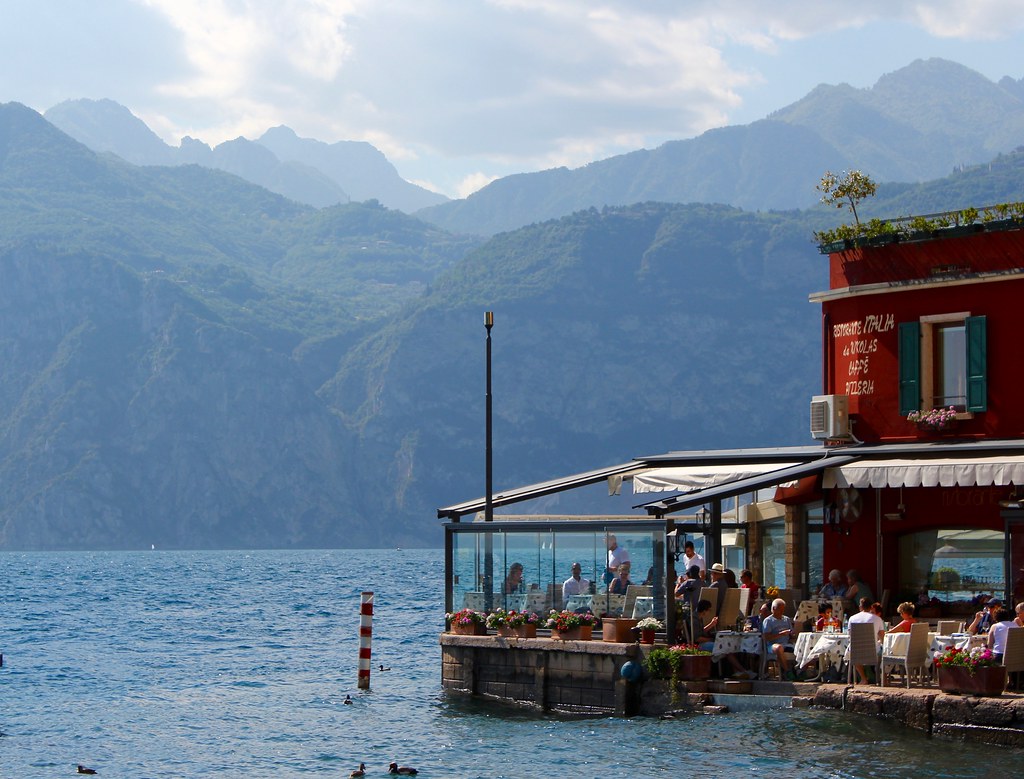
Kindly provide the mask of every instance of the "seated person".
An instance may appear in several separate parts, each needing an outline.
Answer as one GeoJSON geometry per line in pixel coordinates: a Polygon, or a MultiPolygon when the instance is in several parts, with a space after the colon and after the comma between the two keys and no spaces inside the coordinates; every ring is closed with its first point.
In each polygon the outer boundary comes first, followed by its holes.
{"type": "Polygon", "coordinates": [[[831,603],[821,603],[818,608],[819,616],[815,624],[814,631],[821,632],[829,628],[838,630],[841,626],[838,619],[833,617],[833,609],[831,603]]]}
{"type": "MultiPolygon", "coordinates": [[[[884,622],[878,614],[874,613],[874,607],[878,605],[878,611],[881,611],[880,604],[872,604],[868,598],[862,598],[859,604],[860,611],[849,618],[850,625],[861,623],[867,623],[873,625],[876,642],[881,650],[881,643],[885,630],[884,622]]],[[[869,684],[869,679],[865,667],[858,663],[855,667],[860,684],[869,684]]]]}
{"type": "Polygon", "coordinates": [[[874,600],[872,591],[868,585],[862,581],[859,572],[855,569],[850,569],[847,574],[847,586],[845,594],[843,597],[856,603],[864,597],[874,600]]]}
{"type": "Polygon", "coordinates": [[[567,603],[570,597],[578,595],[584,595],[590,592],[590,582],[581,576],[581,564],[578,562],[574,562],[571,567],[571,576],[563,583],[562,588],[563,604],[567,603]]]}
{"type": "Polygon", "coordinates": [[[829,581],[818,591],[818,600],[830,600],[834,598],[840,598],[847,597],[847,586],[844,584],[841,572],[837,569],[833,569],[829,574],[829,581]]]}
{"type": "Polygon", "coordinates": [[[768,617],[771,612],[769,603],[766,601],[760,605],[758,614],[748,617],[748,623],[753,631],[762,631],[764,619],[768,617]]]}
{"type": "Polygon", "coordinates": [[[784,614],[786,605],[784,600],[776,597],[771,606],[771,614],[762,622],[762,630],[767,652],[774,653],[784,678],[795,681],[796,677],[793,667],[793,640],[795,633],[793,621],[784,614]]]}
{"type": "Polygon", "coordinates": [[[880,603],[876,602],[870,604],[870,612],[875,615],[879,617],[884,623],[884,619],[882,607],[880,603]]]}
{"type": "Polygon", "coordinates": [[[1007,633],[1009,629],[1020,629],[1014,619],[1014,614],[1007,609],[1001,608],[995,613],[994,622],[988,633],[987,644],[995,658],[996,662],[1001,663],[1005,649],[1007,633]]]}
{"type": "Polygon", "coordinates": [[[695,564],[690,566],[686,573],[679,577],[675,589],[676,598],[685,600],[692,608],[696,606],[698,601],[702,584],[700,577],[700,568],[695,564]]]}
{"type": "Polygon", "coordinates": [[[718,624],[718,617],[713,615],[713,610],[711,602],[705,598],[698,602],[696,609],[696,627],[694,641],[702,650],[709,651],[713,650],[718,624]]]}
{"type": "Polygon", "coordinates": [[[749,608],[752,609],[754,600],[758,597],[760,590],[760,585],[754,581],[752,570],[747,569],[743,569],[740,574],[741,589],[749,589],[752,591],[750,597],[749,608]]]}
{"type": "Polygon", "coordinates": [[[524,591],[523,576],[523,563],[515,562],[510,565],[509,571],[504,583],[503,594],[514,594],[524,591]]]}
{"type": "Polygon", "coordinates": [[[902,620],[902,621],[886,632],[891,633],[909,633],[913,624],[918,621],[914,616],[915,608],[913,603],[905,602],[899,605],[897,610],[902,620]]]}
{"type": "Polygon", "coordinates": [[[1002,607],[1002,601],[998,598],[989,598],[984,604],[982,610],[977,612],[974,619],[967,628],[967,632],[972,635],[983,634],[987,633],[995,621],[995,616],[1002,607]]]}
{"type": "Polygon", "coordinates": [[[621,563],[616,570],[617,575],[610,583],[607,591],[611,594],[618,594],[625,595],[627,587],[632,583],[629,578],[630,570],[630,563],[621,563]]]}

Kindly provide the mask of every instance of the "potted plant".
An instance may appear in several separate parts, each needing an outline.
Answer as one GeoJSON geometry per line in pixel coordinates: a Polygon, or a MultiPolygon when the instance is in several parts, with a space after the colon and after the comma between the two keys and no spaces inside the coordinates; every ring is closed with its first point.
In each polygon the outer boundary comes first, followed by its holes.
{"type": "Polygon", "coordinates": [[[530,638],[536,637],[537,626],[540,620],[539,615],[533,612],[498,609],[486,616],[486,627],[496,629],[498,635],[503,637],[530,638]]]}
{"type": "Polygon", "coordinates": [[[979,696],[996,697],[1001,696],[1006,684],[1006,668],[997,662],[992,652],[986,647],[976,647],[969,650],[950,648],[934,660],[934,664],[938,670],[938,681],[941,691],[949,693],[961,693],[979,696]]]}
{"type": "Polygon", "coordinates": [[[656,632],[665,628],[659,620],[651,616],[640,619],[636,627],[641,631],[641,642],[649,645],[654,643],[656,632]]]}
{"type": "Polygon", "coordinates": [[[917,425],[920,430],[927,432],[943,432],[953,429],[956,423],[957,415],[955,407],[951,406],[947,408],[934,408],[928,411],[912,411],[907,416],[907,420],[917,425]]]}
{"type": "Polygon", "coordinates": [[[457,612],[445,614],[449,624],[450,632],[461,635],[487,635],[486,617],[484,613],[465,608],[457,612]]]}
{"type": "Polygon", "coordinates": [[[655,679],[670,680],[671,701],[676,704],[679,696],[678,683],[682,681],[696,681],[709,679],[711,668],[711,653],[692,644],[682,644],[669,647],[660,647],[652,649],[643,660],[644,667],[649,677],[655,679]]]}
{"type": "Polygon", "coordinates": [[[551,638],[558,640],[590,640],[592,636],[592,631],[599,618],[588,612],[580,613],[572,611],[559,611],[552,610],[544,625],[551,630],[551,638]]]}

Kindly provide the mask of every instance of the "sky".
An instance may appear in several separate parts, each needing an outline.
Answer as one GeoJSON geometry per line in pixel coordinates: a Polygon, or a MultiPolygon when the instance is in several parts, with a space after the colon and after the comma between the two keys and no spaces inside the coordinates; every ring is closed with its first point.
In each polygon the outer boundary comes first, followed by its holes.
{"type": "Polygon", "coordinates": [[[817,85],[846,83],[861,89],[918,59],[940,57],[964,64],[992,80],[1024,78],[1024,0],[962,0],[829,2],[824,0],[292,0],[4,0],[0,5],[0,102],[19,101],[41,112],[64,100],[109,98],[127,107],[173,147],[187,134],[212,145],[241,136],[254,140],[271,127],[285,124],[301,136],[325,141],[364,140],[383,151],[404,178],[453,197],[463,197],[498,177],[560,166],[577,167],[624,152],[696,136],[711,128],[750,123],[801,98],[817,85]]]}

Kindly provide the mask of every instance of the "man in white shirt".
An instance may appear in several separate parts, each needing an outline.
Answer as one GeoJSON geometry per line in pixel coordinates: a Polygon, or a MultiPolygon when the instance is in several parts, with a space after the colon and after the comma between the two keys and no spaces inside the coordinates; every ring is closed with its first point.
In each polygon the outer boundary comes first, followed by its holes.
{"type": "Polygon", "coordinates": [[[620,565],[631,562],[630,556],[627,550],[618,546],[615,534],[610,534],[607,538],[608,555],[606,571],[604,577],[605,585],[609,584],[615,577],[620,565]]]}
{"type": "Polygon", "coordinates": [[[700,578],[703,579],[706,577],[706,563],[704,558],[695,552],[694,543],[690,540],[686,540],[684,547],[684,555],[685,563],[684,570],[688,570],[692,565],[697,565],[700,572],[700,578]]]}
{"type": "MultiPolygon", "coordinates": [[[[872,624],[875,630],[876,643],[880,646],[885,632],[885,626],[881,618],[870,611],[872,601],[868,598],[862,598],[859,603],[860,611],[849,618],[849,624],[867,623],[872,624]]],[[[869,683],[866,671],[863,665],[857,664],[855,668],[860,679],[860,683],[865,684],[869,683]]]]}
{"type": "Polygon", "coordinates": [[[589,592],[590,582],[586,579],[581,577],[581,564],[578,562],[574,562],[571,568],[572,575],[563,584],[562,592],[563,596],[563,604],[567,604],[569,598],[576,595],[586,594],[589,592]]]}

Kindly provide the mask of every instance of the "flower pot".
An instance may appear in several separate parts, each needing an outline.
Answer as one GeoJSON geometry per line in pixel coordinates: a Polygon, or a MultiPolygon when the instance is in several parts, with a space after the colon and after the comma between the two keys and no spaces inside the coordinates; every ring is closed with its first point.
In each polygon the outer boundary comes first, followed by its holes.
{"type": "Polygon", "coordinates": [[[681,659],[678,678],[682,680],[705,680],[710,677],[712,661],[711,655],[685,655],[681,659]]]}
{"type": "Polygon", "coordinates": [[[635,641],[632,630],[640,620],[623,618],[607,618],[602,621],[602,638],[604,642],[623,643],[632,643],[635,641]]]}
{"type": "Polygon", "coordinates": [[[654,643],[656,635],[656,630],[652,629],[645,629],[641,631],[641,643],[651,645],[654,643]]]}
{"type": "Polygon", "coordinates": [[[975,669],[973,674],[966,667],[950,666],[938,666],[938,681],[940,689],[945,693],[964,694],[987,697],[1001,697],[1006,684],[1006,668],[1002,666],[990,666],[975,669]]]}
{"type": "Polygon", "coordinates": [[[497,628],[497,635],[502,637],[511,638],[535,638],[537,634],[537,629],[536,624],[530,623],[513,627],[502,625],[497,628]]]}
{"type": "Polygon", "coordinates": [[[468,624],[452,623],[450,626],[450,632],[457,635],[487,635],[487,629],[485,624],[474,622],[468,624]]]}
{"type": "Polygon", "coordinates": [[[551,638],[555,640],[591,640],[592,636],[592,626],[585,625],[569,629],[564,631],[560,631],[556,629],[552,629],[551,634],[551,638]]]}

